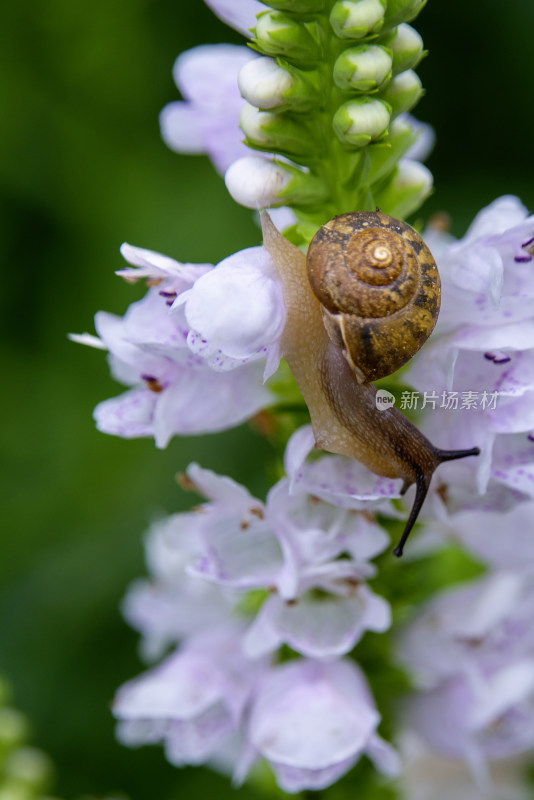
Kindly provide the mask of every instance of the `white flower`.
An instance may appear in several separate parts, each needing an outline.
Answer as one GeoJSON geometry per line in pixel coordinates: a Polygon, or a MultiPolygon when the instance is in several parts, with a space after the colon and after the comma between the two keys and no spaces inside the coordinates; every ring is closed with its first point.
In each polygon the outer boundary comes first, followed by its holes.
{"type": "Polygon", "coordinates": [[[182,294],[178,302],[185,305],[185,316],[191,329],[188,335],[188,344],[191,350],[202,357],[215,370],[224,371],[258,358],[267,359],[265,379],[276,371],[280,360],[279,343],[285,321],[284,305],[281,287],[273,268],[270,256],[263,247],[256,247],[236,253],[224,260],[214,269],[202,276],[189,291],[182,294]]]}

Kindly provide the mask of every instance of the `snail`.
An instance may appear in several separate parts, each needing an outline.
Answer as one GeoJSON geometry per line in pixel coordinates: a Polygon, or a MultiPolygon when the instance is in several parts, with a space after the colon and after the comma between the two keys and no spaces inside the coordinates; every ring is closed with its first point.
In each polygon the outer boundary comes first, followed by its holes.
{"type": "Polygon", "coordinates": [[[443,462],[479,454],[479,448],[452,451],[437,449],[397,408],[378,409],[373,381],[392,373],[409,360],[428,338],[437,320],[440,302],[440,280],[434,260],[427,246],[410,226],[378,211],[374,212],[354,212],[338,216],[320,228],[310,244],[307,256],[280,234],[265,211],[262,215],[264,244],[270,254],[282,285],[286,311],[286,322],[282,337],[282,350],[309,410],[316,446],[330,452],[354,458],[378,475],[403,480],[401,495],[413,484],[417,487],[414,503],[394,554],[400,557],[423,504],[435,469],[443,462]]]}

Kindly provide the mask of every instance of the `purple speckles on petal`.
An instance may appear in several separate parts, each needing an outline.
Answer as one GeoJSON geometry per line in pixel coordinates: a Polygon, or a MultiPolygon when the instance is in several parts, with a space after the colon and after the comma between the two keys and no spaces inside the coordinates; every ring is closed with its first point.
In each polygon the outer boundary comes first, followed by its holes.
{"type": "Polygon", "coordinates": [[[532,255],[528,254],[520,254],[522,255],[517,255],[514,257],[514,261],[518,263],[527,263],[531,261],[532,261],[532,255]]]}

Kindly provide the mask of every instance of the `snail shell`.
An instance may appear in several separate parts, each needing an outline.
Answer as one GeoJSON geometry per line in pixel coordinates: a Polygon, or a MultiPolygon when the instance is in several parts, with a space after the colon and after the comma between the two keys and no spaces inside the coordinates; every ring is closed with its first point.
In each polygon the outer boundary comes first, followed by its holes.
{"type": "Polygon", "coordinates": [[[428,338],[437,320],[440,304],[440,279],[432,254],[419,235],[409,225],[377,211],[348,213],[336,217],[321,228],[310,243],[307,259],[308,277],[313,291],[322,305],[324,325],[333,343],[342,349],[359,382],[370,382],[395,372],[415,354],[428,338]]]}

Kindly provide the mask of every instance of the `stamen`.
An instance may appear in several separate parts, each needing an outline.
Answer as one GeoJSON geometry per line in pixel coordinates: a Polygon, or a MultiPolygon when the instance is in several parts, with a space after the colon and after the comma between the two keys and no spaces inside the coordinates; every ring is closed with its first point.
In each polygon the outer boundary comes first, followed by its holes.
{"type": "Polygon", "coordinates": [[[142,380],[144,381],[148,389],[153,392],[158,393],[162,392],[164,388],[157,378],[153,376],[149,375],[141,375],[142,380]]]}
{"type": "Polygon", "coordinates": [[[186,473],[181,472],[176,474],[175,479],[179,486],[186,491],[192,491],[198,493],[200,493],[199,489],[194,482],[186,473]]]}
{"type": "Polygon", "coordinates": [[[159,295],[165,298],[166,298],[166,305],[171,306],[172,306],[177,296],[177,292],[175,291],[167,291],[163,290],[159,292],[159,295]]]}
{"type": "Polygon", "coordinates": [[[511,357],[505,353],[501,351],[496,351],[492,352],[485,352],[484,357],[489,360],[495,364],[502,364],[507,363],[511,361],[511,357]]]}
{"type": "Polygon", "coordinates": [[[521,248],[527,251],[524,253],[520,252],[514,257],[514,261],[518,263],[526,263],[531,261],[534,254],[534,237],[532,237],[521,244],[521,248]]]}

